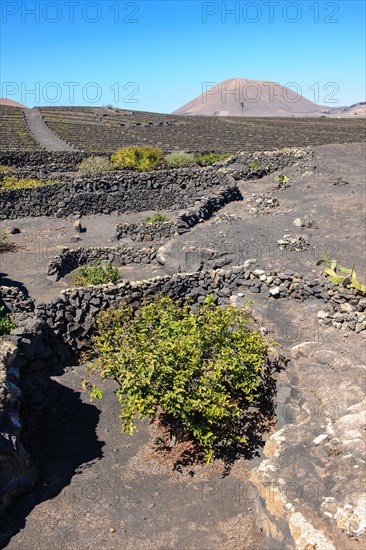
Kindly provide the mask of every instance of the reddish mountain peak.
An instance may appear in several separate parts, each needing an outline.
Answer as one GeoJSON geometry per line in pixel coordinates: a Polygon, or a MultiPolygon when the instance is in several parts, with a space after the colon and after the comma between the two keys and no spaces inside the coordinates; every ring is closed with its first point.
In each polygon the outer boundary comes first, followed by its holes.
{"type": "Polygon", "coordinates": [[[8,106],[12,107],[27,108],[26,106],[13,100],[6,98],[0,98],[0,105],[8,106]]]}

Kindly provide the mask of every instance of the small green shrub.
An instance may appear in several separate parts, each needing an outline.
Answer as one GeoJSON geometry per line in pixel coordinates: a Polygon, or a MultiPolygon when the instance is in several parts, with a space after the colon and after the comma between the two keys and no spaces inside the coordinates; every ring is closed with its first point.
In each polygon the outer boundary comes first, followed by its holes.
{"type": "Polygon", "coordinates": [[[288,187],[287,182],[288,184],[289,179],[288,176],[284,175],[279,175],[281,176],[276,176],[274,177],[274,181],[278,184],[277,187],[279,189],[284,189],[288,187]]]}
{"type": "Polygon", "coordinates": [[[111,283],[116,283],[121,278],[117,268],[113,267],[111,263],[109,262],[102,266],[100,257],[92,266],[88,266],[88,265],[80,267],[78,271],[72,275],[72,281],[75,286],[90,286],[111,283]]]}
{"type": "Polygon", "coordinates": [[[116,168],[121,169],[126,168],[138,170],[140,171],[156,169],[163,164],[164,158],[163,152],[159,148],[148,146],[141,147],[127,147],[119,150],[115,153],[111,155],[111,160],[114,164],[116,168]]]}
{"type": "Polygon", "coordinates": [[[170,221],[168,217],[159,213],[157,213],[149,217],[147,217],[142,221],[145,223],[151,223],[168,222],[170,221]]]}
{"type": "Polygon", "coordinates": [[[4,250],[6,247],[6,241],[8,237],[8,233],[6,230],[2,230],[1,232],[0,230],[0,251],[4,250]]]}
{"type": "Polygon", "coordinates": [[[195,155],[195,160],[197,164],[202,166],[211,165],[215,163],[230,157],[231,156],[233,155],[230,154],[209,153],[211,154],[201,154],[195,155]]]}
{"type": "Polygon", "coordinates": [[[165,162],[168,167],[185,167],[193,165],[196,163],[195,156],[194,154],[182,152],[174,152],[165,156],[165,162]]]}
{"type": "Polygon", "coordinates": [[[15,176],[5,176],[0,182],[0,191],[2,191],[14,189],[29,188],[50,185],[56,183],[55,181],[51,180],[43,181],[35,178],[19,179],[15,176]]]}
{"type": "Polygon", "coordinates": [[[250,163],[249,163],[245,166],[245,170],[249,171],[253,171],[261,169],[261,166],[259,162],[258,161],[254,161],[250,163]]]}
{"type": "Polygon", "coordinates": [[[96,156],[92,156],[94,157],[89,157],[83,160],[78,166],[78,172],[85,174],[94,174],[114,170],[115,166],[110,160],[104,157],[96,156]]]}
{"type": "MultiPolygon", "coordinates": [[[[268,345],[259,333],[248,328],[250,318],[247,310],[229,306],[225,309],[215,305],[211,295],[195,314],[189,304],[182,305],[168,297],[157,297],[151,303],[145,300],[137,311],[127,304],[123,304],[119,310],[111,309],[101,313],[97,322],[97,332],[92,343],[97,356],[87,368],[98,373],[102,380],[108,379],[115,380],[119,386],[116,395],[121,408],[122,430],[132,435],[136,427],[134,423],[135,413],[141,419],[157,419],[161,410],[169,418],[173,437],[183,440],[189,439],[204,451],[206,462],[210,461],[214,450],[223,445],[246,444],[244,416],[246,406],[256,398],[262,370],[268,359],[268,345]]],[[[84,388],[89,389],[91,397],[102,397],[102,390],[88,381],[84,381],[84,388]]]]}
{"type": "Polygon", "coordinates": [[[9,316],[5,311],[5,310],[4,306],[0,306],[0,336],[6,335],[10,333],[13,328],[14,330],[15,326],[15,325],[11,320],[9,316]]]}

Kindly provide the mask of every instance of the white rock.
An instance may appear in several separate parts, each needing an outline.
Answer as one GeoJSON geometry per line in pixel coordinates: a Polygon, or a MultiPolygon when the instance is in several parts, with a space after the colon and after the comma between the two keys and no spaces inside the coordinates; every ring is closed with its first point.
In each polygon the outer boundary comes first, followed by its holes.
{"type": "Polygon", "coordinates": [[[328,437],[328,435],[326,434],[321,434],[313,440],[313,442],[315,445],[319,445],[325,441],[328,437]]]}
{"type": "Polygon", "coordinates": [[[247,259],[249,260],[245,260],[244,265],[243,263],[244,268],[248,268],[251,265],[255,264],[258,261],[255,259],[247,259]]]}
{"type": "Polygon", "coordinates": [[[269,289],[269,293],[273,296],[278,296],[280,293],[279,287],[278,286],[274,286],[269,289]]]}
{"type": "Polygon", "coordinates": [[[340,304],[340,311],[344,312],[349,313],[353,312],[355,308],[349,303],[342,303],[344,304],[340,304]]]}

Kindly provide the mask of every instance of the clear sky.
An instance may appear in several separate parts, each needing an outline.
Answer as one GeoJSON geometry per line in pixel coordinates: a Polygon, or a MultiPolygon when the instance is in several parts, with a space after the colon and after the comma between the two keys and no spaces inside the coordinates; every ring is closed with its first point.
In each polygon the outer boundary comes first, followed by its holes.
{"type": "Polygon", "coordinates": [[[121,108],[170,113],[203,92],[208,83],[218,83],[226,79],[237,77],[278,82],[283,85],[296,82],[298,92],[313,101],[333,107],[365,101],[365,2],[356,0],[336,1],[203,1],[143,0],[131,1],[105,0],[96,2],[80,0],[25,1],[1,0],[1,95],[28,105],[77,105],[98,106],[111,104],[121,108]]]}

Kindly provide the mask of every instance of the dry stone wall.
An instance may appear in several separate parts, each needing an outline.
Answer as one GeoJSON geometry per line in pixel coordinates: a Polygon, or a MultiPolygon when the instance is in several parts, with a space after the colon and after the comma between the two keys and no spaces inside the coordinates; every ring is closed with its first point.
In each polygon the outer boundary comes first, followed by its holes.
{"type": "Polygon", "coordinates": [[[29,457],[22,444],[20,438],[22,428],[20,415],[21,399],[21,393],[18,387],[19,370],[14,363],[17,353],[17,348],[9,342],[0,340],[0,461],[1,465],[0,472],[0,512],[7,508],[13,499],[23,493],[30,490],[34,487],[36,480],[35,472],[31,465],[29,457]]]}
{"type": "Polygon", "coordinates": [[[128,246],[119,246],[115,247],[93,247],[89,248],[83,247],[76,249],[71,249],[67,247],[49,263],[47,274],[54,283],[78,267],[84,265],[95,262],[99,259],[103,261],[107,261],[118,267],[130,264],[150,264],[156,258],[157,252],[155,247],[136,248],[128,246]]]}
{"type": "Polygon", "coordinates": [[[0,165],[4,165],[26,170],[32,173],[35,170],[46,173],[55,172],[72,172],[77,170],[77,167],[83,159],[89,157],[91,153],[77,152],[49,152],[42,150],[38,151],[32,152],[17,151],[0,152],[0,165]]]}
{"type": "Polygon", "coordinates": [[[12,219],[28,217],[47,216],[65,217],[76,213],[86,215],[102,213],[106,214],[114,212],[123,213],[134,211],[181,209],[193,204],[200,199],[205,191],[230,183],[231,179],[226,174],[220,173],[210,167],[209,169],[193,169],[163,170],[146,173],[126,172],[115,172],[100,176],[86,176],[61,184],[56,184],[40,187],[9,190],[0,193],[0,219],[12,219]]]}
{"type": "Polygon", "coordinates": [[[176,225],[174,222],[166,221],[152,223],[144,222],[139,224],[135,223],[120,223],[116,225],[116,233],[115,238],[118,240],[128,239],[135,242],[143,242],[158,241],[171,238],[176,234],[176,225]]]}
{"type": "MultiPolygon", "coordinates": [[[[142,242],[157,241],[185,233],[197,224],[208,219],[217,211],[231,201],[242,200],[242,195],[235,183],[220,187],[218,191],[212,191],[208,197],[204,197],[191,208],[179,214],[175,222],[164,222],[152,223],[144,222],[140,224],[135,224],[121,223],[116,225],[116,240],[128,238],[133,241],[142,242]]],[[[226,180],[234,182],[230,176],[226,176],[226,180]]]]}
{"type": "Polygon", "coordinates": [[[321,307],[318,316],[320,324],[330,323],[337,328],[347,328],[359,332],[366,331],[366,299],[353,290],[337,286],[324,279],[318,279],[311,275],[304,277],[289,270],[276,269],[269,272],[259,269],[254,269],[250,260],[241,266],[235,266],[227,270],[222,269],[178,274],[143,281],[125,282],[115,285],[106,285],[68,289],[49,303],[35,305],[17,289],[0,288],[0,297],[11,311],[17,326],[11,335],[0,341],[0,458],[5,466],[0,479],[4,488],[0,494],[0,510],[8,505],[13,497],[32,488],[35,480],[34,474],[20,440],[21,427],[19,420],[20,395],[15,382],[20,372],[33,372],[66,364],[87,346],[94,330],[96,317],[99,312],[127,301],[134,307],[138,307],[143,299],[152,297],[161,293],[181,298],[190,298],[194,304],[202,303],[208,294],[213,294],[218,303],[226,304],[233,294],[249,299],[252,293],[262,293],[270,299],[290,298],[300,300],[311,299],[318,300],[321,307]]]}
{"type": "Polygon", "coordinates": [[[354,290],[342,289],[324,279],[311,276],[302,276],[290,270],[277,269],[269,272],[259,269],[253,269],[248,263],[241,266],[235,266],[227,270],[222,269],[196,272],[191,274],[184,273],[161,277],[143,281],[123,282],[116,285],[105,285],[69,289],[62,292],[60,297],[47,304],[38,304],[35,308],[35,315],[37,319],[49,325],[57,338],[62,338],[73,351],[79,351],[86,345],[92,333],[97,313],[110,307],[116,307],[125,300],[130,301],[134,307],[138,307],[142,299],[162,293],[180,297],[188,297],[195,303],[201,303],[208,294],[213,294],[219,303],[227,303],[232,294],[241,293],[249,298],[253,293],[261,293],[270,299],[290,298],[298,300],[312,299],[319,300],[322,313],[318,314],[319,324],[329,323],[336,328],[346,327],[359,333],[366,329],[366,300],[354,290]]]}

